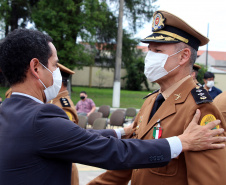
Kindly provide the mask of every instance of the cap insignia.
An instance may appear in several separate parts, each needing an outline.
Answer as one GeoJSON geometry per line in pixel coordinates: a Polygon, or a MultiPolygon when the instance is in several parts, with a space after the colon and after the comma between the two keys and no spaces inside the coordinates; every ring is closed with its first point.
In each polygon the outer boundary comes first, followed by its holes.
{"type": "Polygon", "coordinates": [[[154,17],[154,19],[152,25],[152,30],[153,32],[163,29],[165,26],[164,21],[165,23],[165,18],[164,17],[161,13],[157,13],[154,17]]]}

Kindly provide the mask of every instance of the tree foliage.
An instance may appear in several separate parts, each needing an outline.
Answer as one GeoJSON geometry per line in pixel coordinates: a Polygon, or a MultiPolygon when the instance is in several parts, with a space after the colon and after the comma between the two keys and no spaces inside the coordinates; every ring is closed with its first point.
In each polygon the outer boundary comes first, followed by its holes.
{"type": "Polygon", "coordinates": [[[200,68],[198,72],[197,80],[200,84],[204,84],[204,81],[203,80],[205,72],[207,72],[207,69],[205,65],[196,63],[200,66],[201,66],[201,70],[200,68]]]}
{"type": "Polygon", "coordinates": [[[0,26],[2,30],[4,29],[6,35],[11,31],[18,28],[22,28],[26,27],[27,23],[31,20],[31,8],[40,0],[0,0],[0,18],[3,23],[4,21],[4,24],[0,26]]]}
{"type": "MultiPolygon", "coordinates": [[[[53,39],[58,52],[58,56],[62,64],[72,69],[76,66],[77,67],[88,65],[92,65],[97,57],[100,62],[109,64],[108,66],[114,67],[116,46],[118,15],[118,6],[119,0],[0,0],[0,20],[4,23],[3,25],[6,35],[11,31],[17,28],[26,27],[29,21],[34,23],[34,28],[49,34],[53,39]],[[104,50],[108,52],[100,52],[104,50]]],[[[125,0],[124,13],[126,20],[129,22],[130,33],[136,33],[137,28],[143,26],[144,21],[150,20],[156,7],[152,6],[153,0],[125,0]]],[[[129,34],[129,32],[124,30],[122,58],[123,66],[127,67],[127,72],[133,71],[134,75],[128,75],[128,83],[133,84],[140,84],[142,77],[137,78],[139,82],[135,83],[133,78],[138,77],[139,73],[143,74],[143,70],[140,66],[143,61],[135,48],[138,43],[138,40],[132,38],[132,34],[129,34]],[[139,69],[135,75],[136,70],[132,71],[137,67],[139,69]]],[[[127,87],[130,89],[135,88],[128,84],[127,87]]]]}
{"type": "Polygon", "coordinates": [[[104,25],[103,23],[105,23],[111,19],[111,15],[105,2],[100,2],[97,0],[57,0],[59,1],[51,0],[40,0],[37,5],[33,12],[32,17],[35,23],[37,29],[47,32],[54,40],[54,43],[58,51],[60,62],[66,65],[71,68],[77,65],[89,65],[93,63],[95,58],[95,50],[89,46],[93,46],[97,39],[103,38],[107,38],[108,35],[103,33],[104,25]],[[90,43],[89,45],[85,44],[78,44],[78,38],[81,38],[82,41],[86,43],[90,43]]]}
{"type": "MultiPolygon", "coordinates": [[[[157,7],[152,4],[158,0],[124,0],[124,13],[125,17],[129,24],[129,28],[135,32],[137,31],[137,28],[139,28],[143,26],[144,22],[148,21],[148,23],[151,19],[157,7]]],[[[119,3],[120,0],[107,0],[109,3],[110,4],[114,3],[118,6],[114,6],[116,7],[111,9],[117,14],[119,3]]]]}
{"type": "Polygon", "coordinates": [[[122,60],[124,64],[127,71],[127,75],[122,78],[125,79],[126,79],[126,89],[131,90],[142,90],[142,88],[141,84],[144,83],[144,86],[145,84],[147,90],[150,90],[148,85],[146,76],[144,74],[144,55],[142,51],[142,50],[137,49],[137,44],[138,46],[139,40],[137,39],[131,39],[131,35],[125,32],[124,30],[123,41],[123,53],[122,60]]]}

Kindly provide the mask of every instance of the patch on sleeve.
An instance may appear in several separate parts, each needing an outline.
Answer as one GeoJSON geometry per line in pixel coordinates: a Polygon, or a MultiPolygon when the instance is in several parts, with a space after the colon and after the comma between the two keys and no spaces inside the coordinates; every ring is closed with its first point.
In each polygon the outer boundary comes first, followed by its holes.
{"type": "Polygon", "coordinates": [[[62,105],[62,107],[71,107],[69,102],[67,98],[62,97],[61,99],[60,97],[60,101],[62,105]]]}
{"type": "Polygon", "coordinates": [[[205,103],[212,102],[212,99],[208,92],[202,87],[197,86],[196,88],[195,86],[195,88],[191,90],[191,93],[196,103],[196,104],[200,104],[205,103]]]}
{"type": "Polygon", "coordinates": [[[70,121],[71,120],[72,122],[72,114],[70,112],[66,111],[66,113],[70,121]]]}
{"type": "MultiPolygon", "coordinates": [[[[200,123],[201,126],[203,126],[212,121],[215,121],[216,120],[215,116],[211,114],[206,114],[208,115],[205,115],[202,119],[200,123]]],[[[218,125],[213,129],[219,129],[219,125],[218,125]]]]}
{"type": "Polygon", "coordinates": [[[145,99],[152,95],[153,94],[157,93],[159,90],[160,89],[153,91],[153,92],[148,94],[148,95],[143,98],[144,99],[145,99]]]}

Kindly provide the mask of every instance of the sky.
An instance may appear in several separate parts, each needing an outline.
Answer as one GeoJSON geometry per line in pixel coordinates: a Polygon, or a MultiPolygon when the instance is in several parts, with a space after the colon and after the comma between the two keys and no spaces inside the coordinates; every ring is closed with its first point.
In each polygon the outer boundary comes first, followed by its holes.
{"type": "MultiPolygon", "coordinates": [[[[158,10],[164,10],[169,12],[181,18],[200,33],[207,37],[208,23],[209,25],[209,30],[208,37],[210,41],[208,45],[208,51],[222,51],[226,52],[226,1],[224,0],[167,0],[159,0],[154,4],[159,6],[158,10]]],[[[145,23],[144,27],[138,30],[137,34],[135,34],[135,37],[144,38],[152,33],[151,28],[152,21],[145,23]]],[[[207,46],[201,46],[198,50],[206,50],[207,46]]],[[[139,44],[142,45],[146,44],[139,44]]]]}

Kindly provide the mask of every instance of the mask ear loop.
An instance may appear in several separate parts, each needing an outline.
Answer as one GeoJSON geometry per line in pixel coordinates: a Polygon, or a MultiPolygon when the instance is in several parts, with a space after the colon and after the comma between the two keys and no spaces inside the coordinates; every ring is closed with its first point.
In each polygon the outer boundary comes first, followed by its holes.
{"type": "Polygon", "coordinates": [[[39,61],[40,64],[52,74],[54,73],[52,72],[45,66],[40,62],[39,61]]]}
{"type": "MultiPolygon", "coordinates": [[[[177,66],[169,71],[168,74],[178,68],[180,65],[177,66]]],[[[183,50],[185,49],[182,49],[177,52],[169,56],[170,57],[177,54],[183,50]]]]}
{"type": "Polygon", "coordinates": [[[39,79],[39,80],[41,83],[45,88],[46,89],[47,89],[43,82],[39,79]]]}
{"type": "Polygon", "coordinates": [[[177,54],[183,50],[185,49],[182,49],[177,52],[171,55],[169,55],[169,57],[173,56],[177,54]]]}

